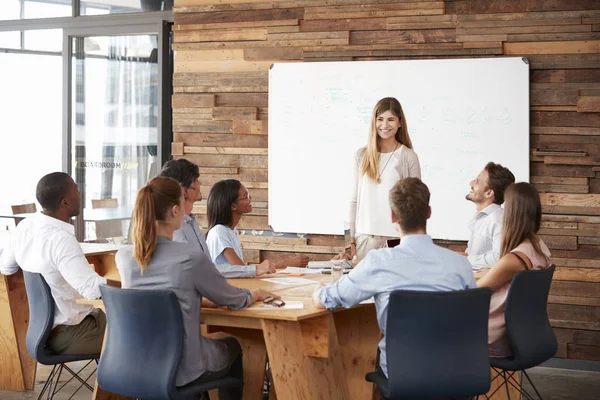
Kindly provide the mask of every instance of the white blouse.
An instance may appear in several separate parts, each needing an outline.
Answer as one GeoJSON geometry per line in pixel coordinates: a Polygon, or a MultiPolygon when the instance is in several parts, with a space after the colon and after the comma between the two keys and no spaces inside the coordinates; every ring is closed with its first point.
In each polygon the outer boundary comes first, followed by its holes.
{"type": "Polygon", "coordinates": [[[391,220],[391,211],[389,201],[389,193],[393,186],[401,179],[408,177],[422,178],[417,153],[402,144],[394,153],[379,153],[379,171],[381,183],[376,182],[365,175],[360,175],[360,167],[364,154],[365,148],[360,148],[356,155],[353,176],[354,183],[349,206],[349,218],[350,230],[353,237],[360,234],[397,237],[399,234],[391,220]]]}

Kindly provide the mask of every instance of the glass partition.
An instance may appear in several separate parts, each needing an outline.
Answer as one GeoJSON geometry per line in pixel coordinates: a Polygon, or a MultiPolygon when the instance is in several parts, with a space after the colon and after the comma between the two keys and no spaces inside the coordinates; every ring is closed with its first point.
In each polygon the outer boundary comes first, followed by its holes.
{"type": "Polygon", "coordinates": [[[100,13],[112,14],[119,13],[144,12],[172,10],[173,4],[173,0],[89,0],[91,1],[82,0],[80,4],[80,15],[96,15],[100,13]]]}
{"type": "Polygon", "coordinates": [[[149,178],[157,174],[160,161],[157,156],[158,136],[158,89],[159,81],[156,51],[158,39],[156,34],[78,37],[73,39],[73,88],[71,108],[72,118],[72,171],[82,194],[85,228],[84,241],[121,242],[127,235],[128,226],[137,192],[149,178]]]}
{"type": "Polygon", "coordinates": [[[2,0],[0,8],[0,20],[32,19],[43,18],[66,17],[72,16],[72,0],[2,0]]]}

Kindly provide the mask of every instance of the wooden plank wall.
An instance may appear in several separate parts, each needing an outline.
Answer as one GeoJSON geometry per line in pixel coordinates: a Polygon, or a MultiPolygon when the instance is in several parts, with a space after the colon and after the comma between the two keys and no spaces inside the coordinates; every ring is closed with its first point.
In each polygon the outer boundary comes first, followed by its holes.
{"type": "MultiPolygon", "coordinates": [[[[241,220],[240,229],[267,230],[267,202],[268,69],[272,62],[339,61],[510,56],[528,56],[531,67],[531,179],[540,191],[544,210],[542,236],[552,251],[557,268],[550,298],[549,313],[560,342],[558,356],[576,359],[600,360],[600,139],[600,2],[596,0],[496,0],[492,1],[338,0],[176,0],[174,33],[175,65],[173,107],[174,142],[171,149],[175,157],[186,157],[202,167],[202,189],[205,195],[217,180],[232,177],[243,181],[252,193],[255,212],[241,220]]],[[[303,252],[315,259],[326,259],[344,247],[343,237],[310,235],[303,238],[285,238],[245,237],[243,243],[247,260],[254,261],[278,257],[289,252],[303,252]]],[[[200,202],[195,209],[201,214],[205,212],[205,202],[200,202]]],[[[445,243],[453,248],[464,248],[464,243],[445,243]]]]}

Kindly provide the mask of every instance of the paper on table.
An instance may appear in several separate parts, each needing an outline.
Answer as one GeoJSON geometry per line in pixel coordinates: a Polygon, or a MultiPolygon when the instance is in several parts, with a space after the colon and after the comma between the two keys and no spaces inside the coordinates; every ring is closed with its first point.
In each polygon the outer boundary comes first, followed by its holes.
{"type": "Polygon", "coordinates": [[[313,269],[294,267],[288,267],[283,270],[277,272],[279,273],[286,274],[321,274],[322,269],[313,269]]]}
{"type": "Polygon", "coordinates": [[[300,301],[285,301],[285,305],[281,307],[273,306],[275,305],[266,304],[259,302],[252,305],[247,309],[258,310],[280,310],[285,309],[283,310],[304,309],[304,303],[300,301]]]}
{"type": "Polygon", "coordinates": [[[314,269],[328,269],[332,268],[332,262],[330,261],[309,261],[307,267],[307,268],[314,269]]]}
{"type": "Polygon", "coordinates": [[[263,281],[282,284],[287,285],[311,284],[315,284],[319,283],[312,280],[311,280],[303,278],[285,277],[287,278],[268,278],[260,279],[263,281]]]}
{"type": "Polygon", "coordinates": [[[307,268],[312,269],[329,269],[333,268],[334,262],[341,264],[342,268],[346,269],[350,269],[353,267],[351,262],[348,260],[341,260],[339,261],[309,261],[307,267],[307,268]]]}

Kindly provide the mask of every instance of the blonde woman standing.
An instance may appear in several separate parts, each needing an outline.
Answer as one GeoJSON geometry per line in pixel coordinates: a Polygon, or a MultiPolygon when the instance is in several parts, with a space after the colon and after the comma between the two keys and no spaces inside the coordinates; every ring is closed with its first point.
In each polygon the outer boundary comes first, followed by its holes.
{"type": "Polygon", "coordinates": [[[351,257],[360,259],[364,258],[369,250],[381,248],[386,246],[386,240],[400,237],[391,220],[389,200],[389,193],[394,184],[401,179],[409,177],[421,178],[421,171],[418,157],[412,148],[412,143],[408,133],[407,123],[401,105],[398,100],[392,97],[387,97],[380,100],[374,107],[370,125],[370,132],[367,146],[357,150],[353,172],[353,188],[349,208],[349,219],[351,238],[351,257]]]}

